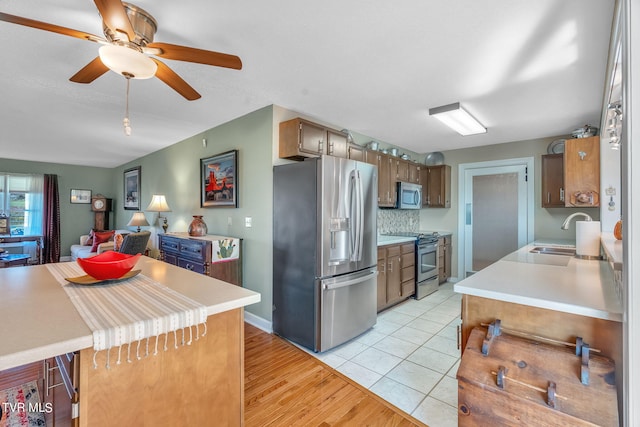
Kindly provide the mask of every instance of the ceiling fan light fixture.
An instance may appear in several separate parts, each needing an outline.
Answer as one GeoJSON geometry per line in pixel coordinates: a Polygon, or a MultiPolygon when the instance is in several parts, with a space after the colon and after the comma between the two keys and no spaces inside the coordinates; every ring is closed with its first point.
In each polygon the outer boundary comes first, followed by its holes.
{"type": "Polygon", "coordinates": [[[429,109],[429,115],[436,118],[455,131],[464,136],[478,134],[487,132],[487,129],[475,118],[460,106],[460,102],[429,109]]]}
{"type": "Polygon", "coordinates": [[[99,48],[99,56],[104,65],[113,71],[123,76],[127,75],[136,79],[147,79],[153,77],[157,70],[157,64],[150,58],[146,55],[129,47],[117,45],[104,45],[99,48]]]}

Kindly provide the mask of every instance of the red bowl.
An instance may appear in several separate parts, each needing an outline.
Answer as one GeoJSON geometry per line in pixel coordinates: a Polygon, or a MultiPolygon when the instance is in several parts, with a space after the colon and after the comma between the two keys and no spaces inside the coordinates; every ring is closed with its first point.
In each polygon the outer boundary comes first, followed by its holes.
{"type": "Polygon", "coordinates": [[[90,276],[99,280],[103,280],[118,279],[130,271],[135,265],[142,254],[130,255],[112,251],[108,251],[101,254],[88,258],[78,258],[77,261],[81,268],[90,276]]]}

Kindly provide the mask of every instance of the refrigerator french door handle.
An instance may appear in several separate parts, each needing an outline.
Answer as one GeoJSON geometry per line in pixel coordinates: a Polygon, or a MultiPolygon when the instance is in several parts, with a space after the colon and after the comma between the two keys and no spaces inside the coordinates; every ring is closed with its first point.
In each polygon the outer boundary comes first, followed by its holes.
{"type": "Polygon", "coordinates": [[[323,284],[323,290],[333,290],[338,289],[344,287],[351,286],[355,284],[361,283],[370,279],[378,275],[378,271],[371,271],[364,276],[349,280],[328,284],[323,284]]]}
{"type": "Polygon", "coordinates": [[[352,235],[353,240],[351,257],[350,258],[352,262],[360,261],[362,256],[363,236],[363,222],[364,210],[362,198],[363,196],[361,176],[358,170],[354,169],[351,173],[351,189],[350,187],[351,194],[350,201],[351,205],[350,209],[353,214],[352,235]]]}
{"type": "Polygon", "coordinates": [[[363,189],[362,178],[359,170],[357,172],[358,197],[359,209],[358,207],[359,215],[359,222],[358,226],[359,232],[359,236],[358,253],[357,262],[362,260],[364,237],[364,194],[363,189]]]}

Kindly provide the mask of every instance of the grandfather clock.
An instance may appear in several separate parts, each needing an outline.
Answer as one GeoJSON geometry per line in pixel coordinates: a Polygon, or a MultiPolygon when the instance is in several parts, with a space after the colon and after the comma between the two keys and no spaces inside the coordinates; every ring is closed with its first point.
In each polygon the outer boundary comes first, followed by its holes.
{"type": "Polygon", "coordinates": [[[92,197],[92,210],[95,214],[95,221],[94,228],[97,230],[109,230],[109,212],[111,211],[112,199],[107,198],[101,194],[97,194],[96,196],[92,197]]]}

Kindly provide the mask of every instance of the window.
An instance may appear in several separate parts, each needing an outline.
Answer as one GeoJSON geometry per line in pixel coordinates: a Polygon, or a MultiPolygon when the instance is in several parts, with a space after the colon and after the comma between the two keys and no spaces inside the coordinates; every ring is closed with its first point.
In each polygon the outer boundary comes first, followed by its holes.
{"type": "Polygon", "coordinates": [[[11,174],[0,174],[0,212],[9,216],[9,220],[11,235],[42,235],[43,204],[43,189],[44,179],[43,175],[11,174]]]}

